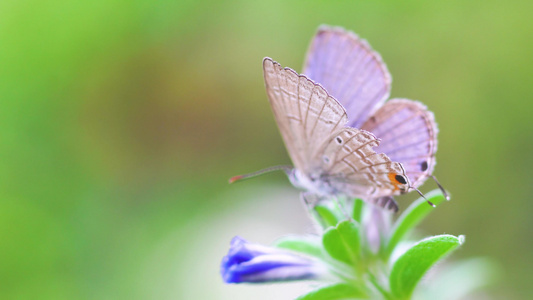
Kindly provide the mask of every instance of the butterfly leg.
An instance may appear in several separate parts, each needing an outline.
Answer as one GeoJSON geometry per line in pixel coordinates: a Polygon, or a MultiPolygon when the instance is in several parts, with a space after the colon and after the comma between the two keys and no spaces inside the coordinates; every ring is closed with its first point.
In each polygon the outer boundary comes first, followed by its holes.
{"type": "Polygon", "coordinates": [[[425,197],[423,193],[416,188],[412,187],[409,187],[414,190],[431,206],[435,208],[436,206],[435,204],[430,201],[425,197]]]}
{"type": "Polygon", "coordinates": [[[322,203],[331,208],[333,208],[336,213],[339,222],[343,216],[346,220],[352,219],[346,208],[345,204],[346,199],[335,196],[321,196],[311,193],[307,192],[303,192],[299,195],[302,201],[308,210],[312,215],[315,207],[322,202],[322,203]]]}
{"type": "Polygon", "coordinates": [[[307,192],[304,192],[300,193],[300,198],[304,205],[310,210],[312,210],[318,203],[324,199],[324,198],[321,197],[315,194],[307,192]]]}
{"type": "Polygon", "coordinates": [[[340,210],[341,210],[346,220],[350,220],[352,219],[350,215],[347,211],[346,207],[344,204],[346,203],[346,199],[339,199],[339,197],[337,196],[332,196],[333,200],[336,204],[339,209],[340,210]]]}
{"type": "Polygon", "coordinates": [[[395,213],[398,212],[399,208],[397,203],[392,196],[384,196],[382,197],[374,198],[369,201],[377,206],[387,210],[395,213]]]}
{"type": "MultiPolygon", "coordinates": [[[[324,198],[322,198],[315,194],[308,192],[301,192],[300,195],[300,199],[305,207],[308,214],[320,224],[324,227],[327,227],[327,225],[322,218],[321,218],[319,213],[315,209],[315,208],[318,204],[324,200],[324,198]]],[[[334,224],[330,224],[328,225],[332,225],[334,224]]]]}
{"type": "Polygon", "coordinates": [[[445,198],[445,199],[449,201],[450,199],[450,197],[446,191],[443,187],[438,181],[434,175],[429,176],[434,180],[439,188],[442,192],[445,198]]]}

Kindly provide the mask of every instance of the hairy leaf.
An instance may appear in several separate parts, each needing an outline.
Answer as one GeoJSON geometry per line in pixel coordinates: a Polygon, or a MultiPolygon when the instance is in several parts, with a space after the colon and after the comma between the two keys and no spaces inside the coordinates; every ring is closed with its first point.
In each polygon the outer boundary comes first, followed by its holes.
{"type": "Polygon", "coordinates": [[[274,245],[276,247],[285,249],[305,254],[315,257],[322,258],[323,254],[322,247],[319,239],[313,237],[291,236],[286,236],[276,241],[274,245]]]}
{"type": "Polygon", "coordinates": [[[355,286],[344,283],[340,283],[319,288],[301,297],[297,298],[297,300],[333,300],[360,299],[364,299],[368,298],[365,292],[361,289],[355,286]]]}
{"type": "Polygon", "coordinates": [[[408,250],[394,263],[390,276],[390,288],[392,293],[397,297],[401,299],[408,299],[419,281],[426,272],[439,260],[462,244],[464,240],[463,236],[456,237],[451,235],[441,235],[430,237],[423,240],[416,244],[408,250]]]}
{"type": "MultiPolygon", "coordinates": [[[[386,259],[390,256],[397,244],[415,227],[432,211],[434,210],[434,207],[430,206],[424,198],[419,198],[410,205],[401,215],[394,225],[391,231],[391,235],[384,252],[386,259]]],[[[431,202],[437,206],[445,200],[445,199],[440,190],[435,190],[427,193],[426,198],[431,202]]]]}
{"type": "Polygon", "coordinates": [[[331,257],[349,264],[354,264],[359,260],[360,246],[360,233],[358,224],[352,221],[347,220],[342,222],[341,222],[335,227],[330,228],[323,234],[323,243],[324,247],[331,257]]]}

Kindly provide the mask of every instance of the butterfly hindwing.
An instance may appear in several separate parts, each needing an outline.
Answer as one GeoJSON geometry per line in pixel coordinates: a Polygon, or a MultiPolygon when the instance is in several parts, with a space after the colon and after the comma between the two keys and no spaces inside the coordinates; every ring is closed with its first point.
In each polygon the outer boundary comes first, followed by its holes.
{"type": "Polygon", "coordinates": [[[391,81],[390,73],[378,53],[374,52],[366,41],[359,38],[356,34],[338,27],[321,26],[312,41],[308,51],[303,73],[321,85],[342,104],[348,115],[348,126],[360,128],[366,119],[389,97],[391,81]]]}
{"type": "Polygon", "coordinates": [[[363,198],[367,200],[377,197],[396,194],[407,191],[409,184],[405,171],[400,163],[394,162],[386,155],[382,153],[377,153],[373,148],[379,145],[379,140],[370,132],[353,128],[346,127],[332,135],[324,144],[321,149],[317,154],[321,156],[316,158],[321,160],[322,164],[321,168],[326,175],[324,180],[326,180],[330,183],[334,190],[342,191],[342,193],[350,196],[363,198]]]}
{"type": "Polygon", "coordinates": [[[379,147],[375,150],[385,153],[391,159],[395,161],[401,162],[404,167],[413,187],[419,187],[431,174],[435,165],[435,153],[437,149],[437,128],[434,118],[433,113],[427,110],[426,106],[419,102],[406,99],[391,99],[363,124],[362,129],[370,131],[380,138],[381,141],[379,147]]]}

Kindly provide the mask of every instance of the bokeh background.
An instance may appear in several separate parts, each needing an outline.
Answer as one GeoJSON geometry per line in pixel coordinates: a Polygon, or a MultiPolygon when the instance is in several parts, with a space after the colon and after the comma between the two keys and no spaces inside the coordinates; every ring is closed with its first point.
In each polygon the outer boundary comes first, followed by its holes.
{"type": "MultiPolygon", "coordinates": [[[[238,234],[254,242],[268,243],[285,234],[313,231],[295,191],[283,174],[271,174],[234,185],[226,184],[229,177],[277,164],[290,163],[275,124],[263,86],[261,60],[265,55],[300,71],[310,38],[320,24],[340,25],[360,34],[382,55],[393,76],[392,96],[422,100],[434,112],[440,128],[436,175],[452,195],[452,201],[438,208],[420,228],[427,234],[466,234],[466,244],[451,258],[488,257],[500,265],[499,277],[486,293],[504,299],[530,299],[533,264],[533,180],[533,73],[533,2],[488,0],[483,2],[445,1],[182,1],[114,0],[72,1],[0,1],[0,299],[291,299],[306,288],[290,284],[270,286],[224,285],[218,273],[220,260],[227,251],[231,237],[238,234]]],[[[404,209],[412,198],[404,197],[399,202],[404,209]]],[[[421,189],[426,192],[436,187],[429,182],[421,189]]]]}

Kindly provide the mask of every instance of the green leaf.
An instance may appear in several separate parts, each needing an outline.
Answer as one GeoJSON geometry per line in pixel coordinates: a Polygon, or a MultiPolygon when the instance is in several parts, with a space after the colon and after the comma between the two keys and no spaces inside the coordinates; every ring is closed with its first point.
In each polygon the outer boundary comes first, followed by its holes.
{"type": "Polygon", "coordinates": [[[323,201],[323,202],[316,204],[313,209],[318,215],[318,219],[321,224],[324,228],[335,226],[342,218],[338,211],[338,209],[334,206],[332,201],[323,201]]]}
{"type": "Polygon", "coordinates": [[[330,228],[324,233],[322,241],[324,247],[331,257],[349,264],[353,264],[359,260],[360,246],[360,233],[358,224],[353,221],[347,220],[342,222],[341,222],[335,227],[330,228]]]}
{"type": "MultiPolygon", "coordinates": [[[[401,215],[395,223],[391,231],[392,232],[384,253],[386,259],[389,257],[397,245],[405,236],[408,233],[422,221],[430,212],[434,210],[434,207],[430,206],[424,198],[419,198],[410,205],[401,215]]],[[[440,190],[434,190],[426,194],[426,198],[431,202],[437,206],[442,203],[445,199],[440,190]]]]}
{"type": "Polygon", "coordinates": [[[297,300],[330,300],[353,299],[364,299],[368,298],[367,294],[361,289],[355,286],[344,283],[337,284],[321,287],[305,295],[299,297],[297,300]]]}
{"type": "Polygon", "coordinates": [[[429,268],[442,258],[464,242],[464,236],[457,237],[450,235],[441,235],[427,238],[416,244],[408,250],[394,263],[390,276],[390,287],[393,294],[400,299],[409,299],[414,289],[419,281],[429,268]]]}
{"type": "Polygon", "coordinates": [[[309,255],[315,257],[322,258],[323,256],[322,246],[319,239],[313,237],[291,236],[287,236],[277,240],[274,244],[275,247],[281,248],[301,253],[309,255]]]}

